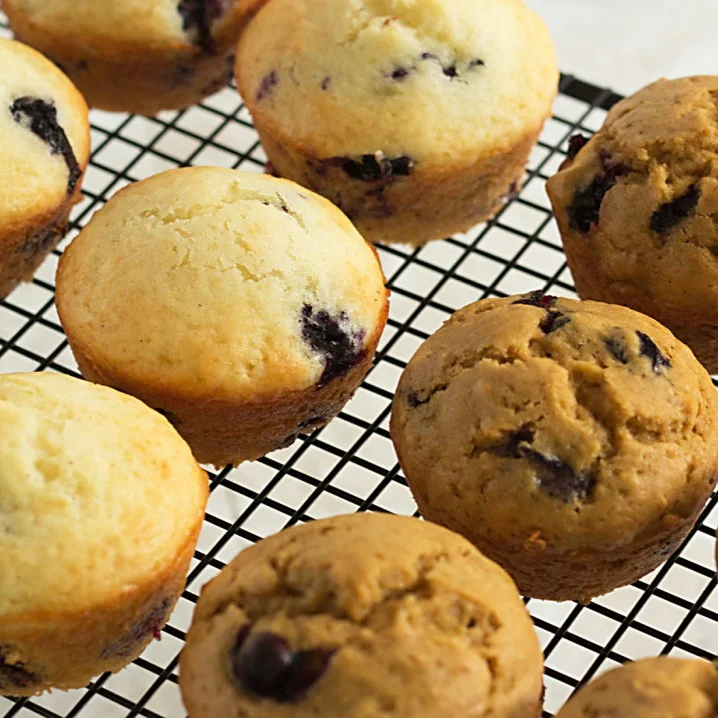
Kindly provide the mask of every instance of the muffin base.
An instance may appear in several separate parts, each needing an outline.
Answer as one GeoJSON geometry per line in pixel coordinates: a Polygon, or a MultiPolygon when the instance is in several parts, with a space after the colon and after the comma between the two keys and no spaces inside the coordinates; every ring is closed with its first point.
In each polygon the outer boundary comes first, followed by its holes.
{"type": "MultiPolygon", "coordinates": [[[[460,524],[452,517],[433,507],[429,507],[421,497],[414,493],[421,514],[426,519],[446,527],[464,536],[485,555],[499,564],[511,575],[523,596],[544,600],[561,601],[573,600],[587,605],[593,598],[634,582],[654,570],[678,549],[695,523],[703,506],[701,502],[689,517],[670,515],[664,517],[662,530],[623,546],[615,546],[606,551],[588,550],[561,552],[554,549],[538,535],[528,537],[520,551],[507,549],[488,540],[474,529],[460,524]]],[[[709,489],[705,499],[711,494],[709,489]]]]}
{"type": "MultiPolygon", "coordinates": [[[[0,299],[6,296],[23,281],[30,282],[41,264],[67,232],[70,212],[75,200],[74,196],[65,201],[56,213],[49,218],[42,218],[29,223],[20,229],[0,237],[0,299]]],[[[76,197],[80,196],[78,188],[76,197]]]]}
{"type": "Polygon", "coordinates": [[[431,240],[466,231],[477,224],[493,217],[510,197],[519,191],[530,152],[538,138],[544,121],[512,146],[469,163],[458,163],[444,167],[423,167],[419,163],[408,176],[396,175],[371,181],[350,177],[335,160],[316,157],[301,148],[294,148],[285,140],[277,139],[269,128],[261,128],[261,116],[257,121],[258,129],[267,157],[279,176],[292,180],[324,196],[344,211],[367,240],[376,243],[403,243],[419,246],[431,240]]]}
{"type": "Polygon", "coordinates": [[[218,38],[212,51],[189,45],[174,47],[143,48],[141,53],[135,48],[103,54],[101,47],[94,46],[89,50],[71,42],[67,37],[52,35],[34,25],[18,10],[8,6],[6,11],[16,38],[42,52],[67,74],[84,96],[91,107],[109,111],[154,115],[163,110],[181,109],[194,105],[227,85],[233,76],[234,53],[239,27],[218,38]]]}
{"type": "Polygon", "coordinates": [[[598,301],[626,306],[654,318],[669,329],[680,340],[689,346],[700,362],[710,374],[718,374],[718,313],[712,317],[681,310],[664,303],[657,303],[648,295],[631,284],[615,281],[598,267],[590,247],[590,239],[571,232],[562,231],[562,241],[568,264],[572,274],[577,292],[581,299],[598,301]]]}
{"type": "Polygon", "coordinates": [[[337,415],[358,388],[371,367],[376,349],[388,316],[388,300],[382,316],[359,361],[349,372],[321,387],[314,386],[301,391],[282,394],[256,401],[226,399],[210,396],[192,396],[179,392],[162,391],[135,381],[129,381],[108,367],[102,366],[92,358],[90,350],[71,332],[67,333],[69,343],[83,377],[96,383],[104,384],[136,397],[165,415],[188,444],[199,462],[220,467],[257,459],[272,451],[290,446],[301,433],[308,433],[326,424],[337,415]]]}
{"type": "Polygon", "coordinates": [[[185,586],[186,577],[203,519],[201,512],[190,536],[166,568],[129,592],[94,608],[73,613],[20,615],[0,623],[0,695],[32,696],[53,688],[68,689],[85,687],[95,676],[107,671],[117,672],[138,657],[166,623],[185,586]]]}

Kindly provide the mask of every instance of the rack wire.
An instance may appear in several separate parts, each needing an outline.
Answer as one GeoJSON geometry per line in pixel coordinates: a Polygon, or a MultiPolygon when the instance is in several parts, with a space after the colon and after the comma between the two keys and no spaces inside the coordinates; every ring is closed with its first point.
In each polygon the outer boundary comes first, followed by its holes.
{"type": "MultiPolygon", "coordinates": [[[[418,346],[458,308],[481,297],[506,295],[540,288],[563,296],[576,296],[544,190],[544,181],[557,170],[573,132],[595,132],[619,96],[564,74],[554,112],[531,156],[522,192],[489,223],[463,234],[416,249],[397,246],[378,248],[392,294],[391,314],[373,369],[352,401],[329,426],[301,439],[292,446],[253,463],[212,473],[208,510],[186,588],[166,629],[136,662],[118,674],[101,676],[85,689],[27,699],[0,698],[0,718],[96,718],[180,718],[185,716],[177,684],[178,657],[199,591],[240,549],[287,526],[354,510],[415,514],[416,507],[397,463],[388,432],[389,407],[401,371],[418,346]]],[[[0,302],[0,372],[53,371],[79,375],[54,309],[54,276],[60,252],[96,210],[125,185],[169,168],[192,165],[220,165],[261,173],[266,159],[247,111],[233,87],[226,89],[196,107],[178,113],[166,112],[155,118],[92,112],[92,155],[83,190],[84,200],[74,209],[71,234],[41,267],[34,280],[0,302]]],[[[718,653],[718,595],[713,556],[718,512],[718,494],[714,494],[682,549],[650,576],[586,605],[526,600],[546,655],[546,718],[555,712],[578,686],[615,664],[650,655],[666,654],[715,658],[718,653]]],[[[11,35],[0,12],[0,36],[11,35]]]]}

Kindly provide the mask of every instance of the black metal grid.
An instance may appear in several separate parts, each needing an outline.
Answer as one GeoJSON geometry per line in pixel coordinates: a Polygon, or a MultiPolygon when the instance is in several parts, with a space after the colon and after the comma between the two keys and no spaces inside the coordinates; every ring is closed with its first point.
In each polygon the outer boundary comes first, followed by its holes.
{"type": "MultiPolygon", "coordinates": [[[[523,192],[491,222],[468,233],[417,249],[382,247],[379,252],[393,297],[390,320],[374,368],[355,397],[331,425],[255,463],[211,474],[211,494],[206,520],[185,591],[160,642],[154,642],[137,661],[119,674],[102,676],[85,689],[22,700],[0,699],[0,717],[88,718],[179,718],[184,715],[177,686],[177,659],[200,587],[243,547],[286,526],[339,513],[367,510],[412,514],[417,510],[398,467],[387,429],[391,399],[399,374],[414,351],[455,309],[483,296],[500,296],[538,288],[573,297],[573,288],[542,185],[564,158],[567,138],[577,130],[590,133],[598,128],[617,95],[564,75],[554,113],[531,157],[523,192]]],[[[94,112],[92,117],[93,153],[84,188],[84,200],[73,212],[73,231],[42,267],[34,280],[0,303],[0,372],[49,370],[78,375],[67,345],[53,306],[53,279],[60,251],[101,205],[125,184],[175,166],[214,164],[262,172],[265,158],[247,112],[233,88],[227,89],[193,109],[152,118],[94,112]]],[[[718,652],[718,594],[713,562],[714,533],[718,519],[718,494],[714,495],[682,550],[645,579],[584,606],[527,600],[546,654],[546,717],[556,710],[576,687],[617,662],[662,653],[713,658],[718,652]]],[[[0,35],[9,35],[0,13],[0,35]]]]}

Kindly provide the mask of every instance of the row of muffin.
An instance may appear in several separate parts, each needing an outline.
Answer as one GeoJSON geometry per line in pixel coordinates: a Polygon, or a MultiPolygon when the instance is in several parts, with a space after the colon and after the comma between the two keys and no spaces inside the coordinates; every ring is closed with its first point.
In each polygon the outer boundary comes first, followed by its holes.
{"type": "MultiPolygon", "coordinates": [[[[398,718],[480,714],[500,717],[538,718],[543,700],[541,649],[526,607],[509,575],[461,536],[428,521],[382,514],[360,514],[316,521],[278,533],[245,550],[202,590],[180,662],[180,687],[191,718],[213,718],[218,715],[354,717],[392,715],[398,718]]],[[[182,590],[206,505],[208,482],[185,444],[165,419],[137,400],[106,387],[55,374],[0,375],[0,487],[4,496],[0,545],[0,695],[33,695],[48,689],[80,687],[104,670],[117,671],[139,655],[165,624],[182,590]]],[[[608,713],[619,718],[675,717],[678,706],[687,718],[709,718],[718,703],[718,667],[702,660],[660,659],[642,662],[607,674],[578,693],[558,715],[564,718],[608,713]]]]}

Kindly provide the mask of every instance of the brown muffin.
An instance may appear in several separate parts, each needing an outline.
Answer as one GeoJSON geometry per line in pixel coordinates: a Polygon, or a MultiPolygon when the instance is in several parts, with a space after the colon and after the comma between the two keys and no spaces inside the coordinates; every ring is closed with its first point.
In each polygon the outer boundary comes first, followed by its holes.
{"type": "Polygon", "coordinates": [[[186,575],[202,523],[209,482],[186,445],[166,420],[133,398],[107,388],[55,373],[0,375],[0,644],[0,695],[34,695],[52,688],[79,688],[104,671],[117,671],[136,658],[165,624],[184,587],[186,575]]]}
{"type": "Polygon", "coordinates": [[[227,85],[233,74],[234,52],[240,27],[265,0],[51,0],[4,0],[3,8],[17,37],[41,51],[64,69],[80,89],[91,106],[106,110],[131,112],[152,115],[162,110],[178,109],[193,105],[227,85]]]}
{"type": "Polygon", "coordinates": [[[492,718],[538,718],[541,712],[542,654],[531,620],[509,576],[460,537],[426,521],[381,514],[361,514],[325,520],[286,530],[244,551],[202,590],[180,665],[180,685],[190,718],[238,717],[267,718],[373,718],[377,716],[443,718],[473,716],[492,718]]]}
{"type": "Polygon", "coordinates": [[[613,107],[600,131],[589,142],[577,135],[562,170],[548,181],[547,186],[578,293],[583,298],[623,304],[656,318],[688,344],[710,373],[718,373],[718,128],[715,121],[718,75],[658,81],[613,107]]]}
{"type": "Polygon", "coordinates": [[[30,48],[17,42],[0,38],[0,66],[4,70],[0,85],[0,168],[0,298],[5,296],[24,280],[29,281],[41,263],[66,232],[71,208],[80,199],[82,178],[89,159],[90,144],[88,110],[84,100],[72,84],[52,63],[30,48]]]}
{"type": "Polygon", "coordinates": [[[388,315],[388,295],[375,249],[367,244],[343,214],[328,201],[284,180],[226,169],[205,167],[169,171],[125,188],[97,213],[64,253],[58,270],[56,300],[61,321],[83,376],[130,393],[166,414],[201,461],[218,465],[254,459],[293,442],[300,435],[325,424],[338,413],[368,372],[388,315]]]}
{"type": "Polygon", "coordinates": [[[422,0],[410,3],[398,0],[358,3],[351,0],[271,0],[241,32],[236,71],[237,85],[254,119],[268,157],[278,173],[320,193],[342,208],[368,241],[419,244],[465,230],[493,216],[520,187],[529,153],[541,130],[557,90],[558,75],[554,50],[545,24],[519,0],[422,0]]]}
{"type": "Polygon", "coordinates": [[[466,536],[514,577],[522,594],[543,599],[584,601],[634,581],[660,565],[685,539],[718,479],[718,396],[708,375],[688,348],[654,320],[624,307],[550,297],[536,294],[480,301],[461,310],[421,346],[402,375],[393,406],[390,431],[404,472],[423,515],[466,536]]]}

